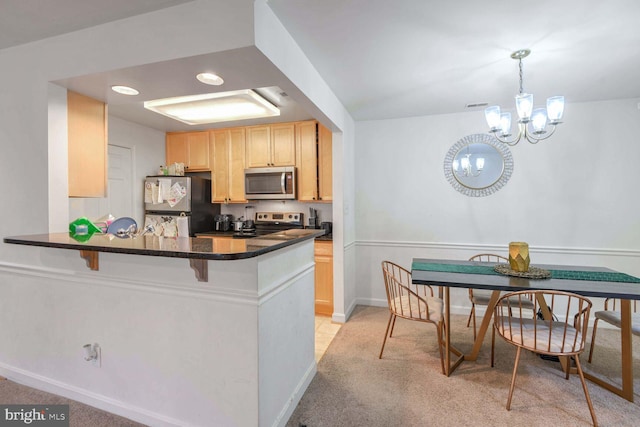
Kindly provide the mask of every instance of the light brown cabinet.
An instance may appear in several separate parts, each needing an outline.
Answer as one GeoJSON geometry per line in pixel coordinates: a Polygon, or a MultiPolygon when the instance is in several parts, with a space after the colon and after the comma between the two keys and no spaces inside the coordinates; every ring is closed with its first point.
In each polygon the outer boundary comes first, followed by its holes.
{"type": "Polygon", "coordinates": [[[225,129],[210,131],[211,151],[211,156],[212,198],[212,203],[246,203],[244,188],[245,139],[245,128],[232,128],[230,129],[225,129]]]}
{"type": "Polygon", "coordinates": [[[212,251],[219,253],[232,253],[247,252],[247,240],[243,239],[237,239],[230,236],[197,235],[196,237],[201,238],[207,238],[211,239],[212,243],[212,251]]]}
{"type": "Polygon", "coordinates": [[[210,170],[210,152],[209,132],[205,131],[201,132],[193,132],[167,133],[166,138],[166,164],[169,165],[175,163],[184,163],[186,169],[190,171],[206,171],[210,170]]]}
{"type": "Polygon", "coordinates": [[[333,241],[322,241],[316,240],[314,246],[315,268],[315,314],[332,315],[333,311],[333,241]]]}
{"type": "Polygon", "coordinates": [[[296,161],[295,148],[295,128],[293,123],[286,123],[282,124],[246,127],[246,168],[285,166],[294,166],[296,161]]]}
{"type": "Polygon", "coordinates": [[[68,90],[67,95],[68,145],[68,181],[69,197],[107,197],[107,105],[102,102],[68,90]]]}
{"type": "Polygon", "coordinates": [[[310,202],[332,202],[332,134],[327,128],[314,121],[296,123],[296,157],[298,192],[298,200],[310,202]]]}
{"type": "Polygon", "coordinates": [[[332,132],[327,128],[320,124],[318,124],[318,199],[323,202],[332,202],[332,132]]]}

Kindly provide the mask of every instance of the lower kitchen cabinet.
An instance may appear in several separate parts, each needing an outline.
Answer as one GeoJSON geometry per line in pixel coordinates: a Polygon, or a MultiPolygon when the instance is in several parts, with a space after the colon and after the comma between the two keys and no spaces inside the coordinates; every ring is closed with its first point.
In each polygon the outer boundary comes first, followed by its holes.
{"type": "Polygon", "coordinates": [[[315,268],[315,314],[332,316],[333,312],[333,241],[316,240],[314,246],[315,268]]]}
{"type": "Polygon", "coordinates": [[[195,236],[201,238],[208,238],[212,240],[212,251],[220,253],[235,253],[244,252],[247,250],[246,245],[248,240],[242,239],[237,239],[230,236],[201,235],[200,235],[195,236]]]}

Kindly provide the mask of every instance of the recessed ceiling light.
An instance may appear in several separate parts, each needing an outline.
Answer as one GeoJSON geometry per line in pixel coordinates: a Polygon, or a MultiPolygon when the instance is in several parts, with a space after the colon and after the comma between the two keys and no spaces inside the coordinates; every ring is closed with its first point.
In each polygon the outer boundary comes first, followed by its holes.
{"type": "Polygon", "coordinates": [[[217,86],[221,85],[225,82],[224,81],[221,77],[215,74],[211,73],[199,73],[196,77],[199,81],[205,84],[217,86]]]}
{"type": "Polygon", "coordinates": [[[248,89],[239,91],[223,92],[161,99],[144,102],[144,108],[166,116],[190,125],[195,125],[247,119],[280,116],[280,110],[253,90],[248,89]]]}
{"type": "Polygon", "coordinates": [[[133,88],[126,86],[119,85],[115,85],[110,88],[114,91],[121,94],[133,96],[134,95],[138,95],[139,91],[133,88]]]}

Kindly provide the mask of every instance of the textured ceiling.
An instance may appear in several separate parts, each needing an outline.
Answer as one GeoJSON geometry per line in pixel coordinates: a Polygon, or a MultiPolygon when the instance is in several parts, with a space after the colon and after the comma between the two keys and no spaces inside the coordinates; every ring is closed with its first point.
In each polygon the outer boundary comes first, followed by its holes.
{"type": "MultiPolygon", "coordinates": [[[[428,0],[267,0],[270,6],[335,93],[356,120],[370,120],[468,111],[465,104],[484,102],[510,107],[518,90],[518,65],[509,56],[511,52],[523,48],[532,49],[531,55],[524,60],[524,90],[534,94],[536,104],[542,104],[547,97],[558,94],[564,95],[568,103],[640,97],[640,24],[640,1],[636,0],[539,0],[535,2],[457,0],[447,2],[428,0]]],[[[184,3],[178,0],[60,0],[43,2],[39,0],[3,0],[0,4],[0,48],[24,43],[184,3]]],[[[229,69],[239,85],[250,85],[253,71],[234,70],[230,59],[229,69]]],[[[88,87],[110,81],[109,76],[84,76],[74,84],[88,87]]],[[[176,95],[185,82],[175,81],[157,82],[176,95]]],[[[115,107],[111,112],[133,117],[136,105],[115,107]]],[[[166,130],[171,124],[148,124],[166,130]]],[[[193,59],[185,59],[185,66],[193,67],[193,59]]],[[[164,64],[175,69],[179,64],[172,62],[164,64]]],[[[145,118],[135,119],[145,125],[145,118]]]]}
{"type": "Polygon", "coordinates": [[[0,49],[18,45],[102,24],[137,15],[185,3],[192,0],[22,0],[0,0],[0,49]]]}

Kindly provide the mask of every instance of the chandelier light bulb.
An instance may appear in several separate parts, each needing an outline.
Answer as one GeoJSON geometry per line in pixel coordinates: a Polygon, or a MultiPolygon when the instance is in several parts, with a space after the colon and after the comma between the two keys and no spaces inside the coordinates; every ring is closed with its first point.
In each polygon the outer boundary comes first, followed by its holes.
{"type": "Polygon", "coordinates": [[[520,123],[527,123],[530,119],[532,113],[533,105],[533,95],[531,94],[522,93],[515,97],[516,103],[516,108],[518,115],[520,123]]]}
{"type": "Polygon", "coordinates": [[[463,170],[469,170],[470,168],[470,161],[469,156],[471,155],[467,155],[467,156],[460,159],[461,161],[461,166],[463,170]]]}
{"type": "Polygon", "coordinates": [[[502,113],[500,116],[500,124],[501,134],[503,137],[510,136],[511,134],[511,113],[507,112],[508,113],[502,113]]]}
{"type": "Polygon", "coordinates": [[[531,118],[533,128],[535,134],[540,134],[545,133],[545,129],[547,120],[547,115],[546,110],[542,108],[537,108],[539,109],[534,110],[532,116],[532,120],[531,118]]]}
{"type": "Polygon", "coordinates": [[[494,132],[500,128],[501,119],[500,106],[492,106],[485,109],[485,117],[491,131],[494,132]]]}
{"type": "Polygon", "coordinates": [[[562,118],[564,109],[564,96],[555,96],[547,99],[547,113],[549,120],[551,124],[558,124],[562,118]]]}

